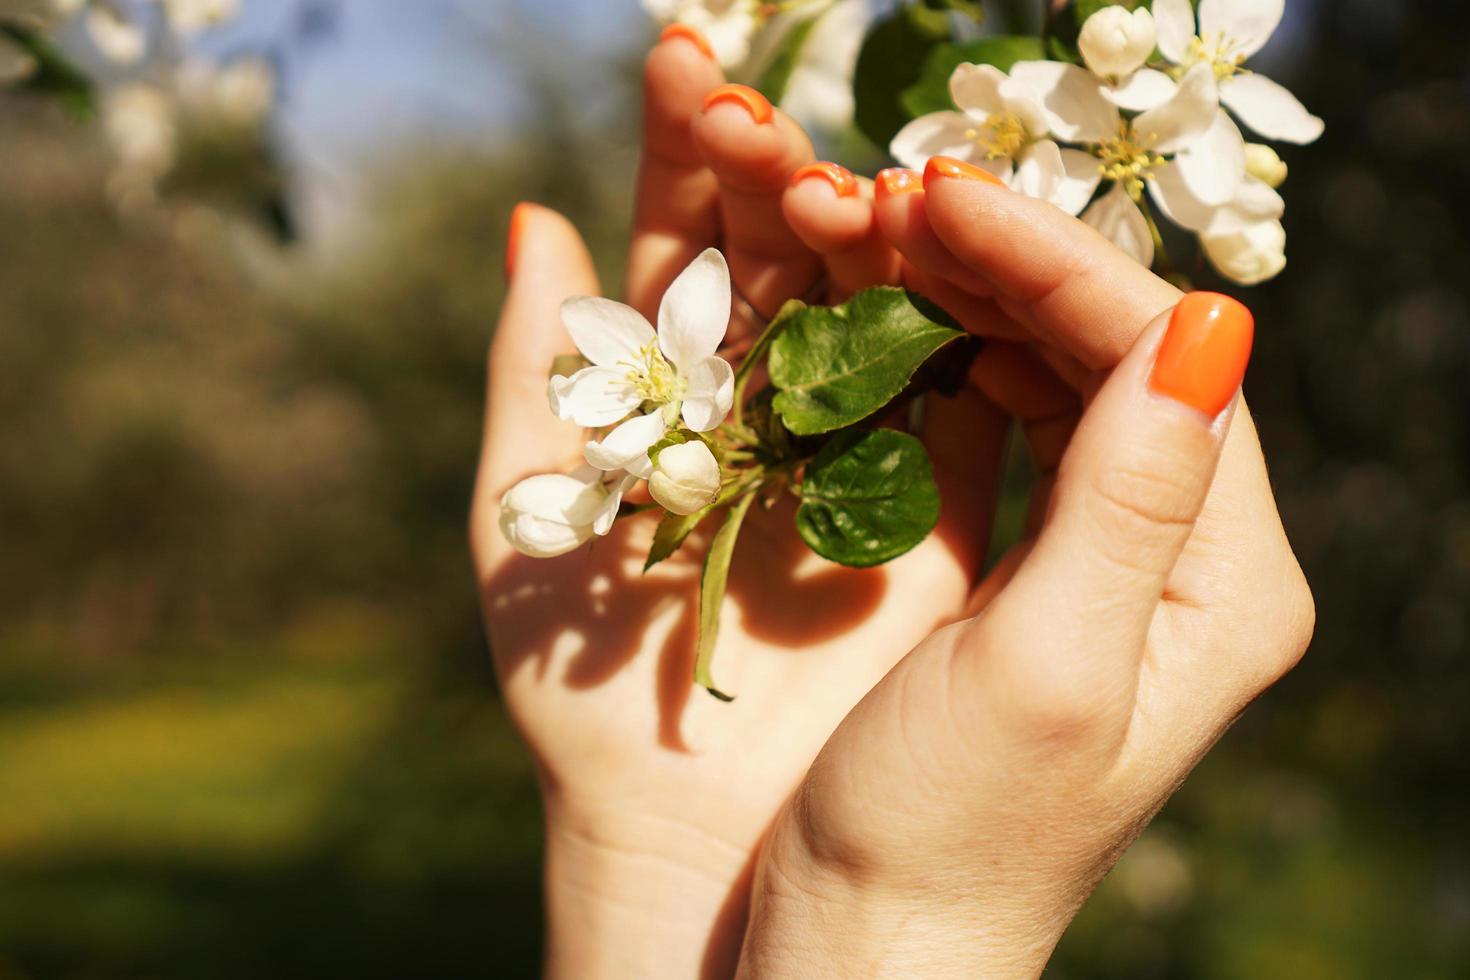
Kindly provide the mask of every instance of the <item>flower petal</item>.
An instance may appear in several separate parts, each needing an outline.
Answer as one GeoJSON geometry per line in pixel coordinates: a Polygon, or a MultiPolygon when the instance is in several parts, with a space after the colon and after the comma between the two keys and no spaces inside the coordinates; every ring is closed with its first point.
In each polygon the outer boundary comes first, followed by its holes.
{"type": "Polygon", "coordinates": [[[1202,202],[1209,205],[1221,205],[1232,199],[1245,173],[1245,144],[1240,132],[1225,112],[1217,110],[1214,122],[1204,135],[1177,154],[1175,160],[1180,174],[1195,196],[1202,202]]]}
{"type": "Polygon", "coordinates": [[[594,367],[583,368],[571,376],[553,376],[548,383],[548,400],[552,413],[564,421],[573,421],[584,427],[597,428],[615,423],[639,406],[641,398],[627,377],[626,368],[594,367]]]}
{"type": "Polygon", "coordinates": [[[1155,22],[1159,49],[1171,63],[1181,64],[1187,61],[1190,43],[1196,35],[1196,19],[1190,0],[1155,0],[1151,7],[1155,22]]]}
{"type": "Polygon", "coordinates": [[[1122,84],[1104,89],[1104,95],[1118,107],[1131,111],[1143,111],[1161,105],[1169,100],[1177,90],[1175,82],[1165,73],[1152,69],[1144,68],[1135,72],[1122,84]]]}
{"type": "Polygon", "coordinates": [[[638,481],[636,476],[626,475],[608,487],[608,495],[599,508],[592,522],[592,532],[599,536],[606,535],[610,530],[617,516],[624,494],[638,481]]]}
{"type": "Polygon", "coordinates": [[[662,299],[658,316],[658,337],[660,349],[682,374],[714,354],[725,336],[731,316],[731,286],[729,270],[724,256],[716,249],[708,248],[693,260],[672,283],[662,299]]]}
{"type": "Polygon", "coordinates": [[[1082,219],[1146,268],[1151,267],[1154,255],[1153,240],[1146,221],[1139,208],[1124,190],[1121,184],[1115,183],[1110,191],[1095,203],[1083,214],[1082,219]]]}
{"type": "Polygon", "coordinates": [[[1287,237],[1280,221],[1271,220],[1247,226],[1233,233],[1216,236],[1201,236],[1202,250],[1210,262],[1221,275],[1243,285],[1255,285],[1279,274],[1286,265],[1285,246],[1287,237]]]}
{"type": "Polygon", "coordinates": [[[1180,166],[1176,163],[1169,163],[1153,170],[1148,181],[1148,186],[1152,199],[1166,218],[1174,224],[1191,231],[1200,232],[1209,226],[1220,209],[1220,205],[1211,205],[1199,200],[1183,177],[1180,166]]]}
{"type": "Polygon", "coordinates": [[[901,165],[910,169],[922,171],[930,157],[940,155],[967,158],[975,146],[966,134],[975,128],[976,120],[962,112],[947,111],[927,114],[919,117],[905,125],[892,139],[889,149],[891,154],[901,165]]]}
{"type": "Polygon", "coordinates": [[[1065,169],[1058,144],[1050,140],[1041,140],[1027,149],[1019,161],[1010,183],[1012,189],[1028,196],[1052,202],[1058,194],[1065,177],[1065,169]]]}
{"type": "Polygon", "coordinates": [[[509,511],[502,511],[498,521],[502,535],[517,551],[530,557],[549,558],[568,553],[585,543],[592,535],[592,524],[569,525],[536,517],[529,514],[519,514],[509,511]]]}
{"type": "Polygon", "coordinates": [[[1075,142],[1099,142],[1117,137],[1121,123],[1119,111],[1103,94],[1101,81],[1085,68],[1055,61],[1030,61],[1014,64],[1011,75],[1033,89],[1040,98],[1046,113],[1050,132],[1062,140],[1075,142]]]}
{"type": "Polygon", "coordinates": [[[1286,88],[1259,74],[1245,74],[1231,77],[1220,85],[1220,99],[1251,129],[1265,138],[1300,144],[1312,143],[1321,135],[1325,127],[1323,120],[1309,112],[1301,102],[1286,88]]]}
{"type": "Polygon", "coordinates": [[[640,349],[654,339],[653,328],[643,316],[629,306],[601,297],[572,297],[563,302],[560,309],[562,321],[580,352],[595,365],[609,367],[621,363],[641,363],[640,349]]]}
{"type": "Polygon", "coordinates": [[[1177,152],[1203,136],[1215,122],[1218,114],[1219,98],[1214,71],[1210,65],[1198,64],[1187,72],[1174,95],[1165,103],[1144,112],[1133,120],[1132,130],[1139,142],[1161,154],[1177,152]]]}
{"type": "Polygon", "coordinates": [[[1001,87],[1007,80],[1007,75],[993,65],[963,63],[956,67],[949,79],[949,90],[954,103],[959,109],[981,118],[1007,111],[1004,100],[1001,95],[1001,87]]]}
{"type": "Polygon", "coordinates": [[[501,505],[503,510],[572,525],[589,523],[603,500],[603,490],[600,479],[587,480],[564,474],[550,473],[532,476],[517,483],[502,496],[501,505]]]}
{"type": "Polygon", "coordinates": [[[1090,153],[1073,149],[1061,149],[1061,157],[1065,174],[1052,200],[1061,209],[1072,215],[1079,214],[1091,199],[1101,180],[1101,165],[1099,160],[1090,153]]]}
{"type": "Polygon", "coordinates": [[[645,454],[664,434],[666,427],[661,411],[631,418],[611,431],[603,440],[588,442],[584,449],[584,457],[590,465],[604,471],[622,470],[645,454]]]}
{"type": "Polygon", "coordinates": [[[1212,45],[1223,43],[1228,46],[1220,53],[1243,60],[1260,50],[1278,26],[1284,11],[1284,0],[1201,0],[1199,7],[1200,36],[1212,45]]]}
{"type": "Polygon", "coordinates": [[[721,424],[732,408],[734,373],[730,365],[720,357],[709,357],[684,375],[687,385],[682,410],[683,420],[693,431],[702,432],[713,430],[721,424]]]}

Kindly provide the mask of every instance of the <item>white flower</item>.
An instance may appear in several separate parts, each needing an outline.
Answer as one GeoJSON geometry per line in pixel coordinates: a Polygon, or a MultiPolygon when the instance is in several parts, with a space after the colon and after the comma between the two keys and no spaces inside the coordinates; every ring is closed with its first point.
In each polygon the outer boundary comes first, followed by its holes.
{"type": "Polygon", "coordinates": [[[721,475],[719,465],[712,452],[702,441],[692,440],[684,443],[667,446],[658,453],[657,463],[649,480],[649,491],[655,501],[672,513],[680,515],[692,514],[713,503],[719,494],[721,483],[721,475]]]}
{"type": "Polygon", "coordinates": [[[1128,120],[1102,91],[1102,83],[1088,70],[1062,62],[1018,62],[1011,74],[1041,92],[1051,131],[1063,139],[1088,145],[1093,165],[1082,188],[1088,197],[1102,180],[1116,185],[1083,217],[1144,265],[1152,264],[1153,250],[1145,216],[1134,213],[1146,190],[1165,213],[1188,217],[1177,222],[1194,232],[1206,225],[1213,210],[1233,200],[1244,176],[1244,142],[1235,126],[1219,108],[1214,75],[1207,66],[1197,66],[1185,75],[1171,99],[1128,120]]]}
{"type": "Polygon", "coordinates": [[[1141,8],[1131,13],[1120,6],[1108,6],[1097,11],[1084,23],[1078,43],[1086,65],[1103,82],[1102,93],[1121,108],[1132,111],[1143,111],[1166,102],[1176,91],[1176,82],[1163,72],[1144,67],[1154,50],[1156,42],[1155,22],[1147,9],[1141,8]]]}
{"type": "Polygon", "coordinates": [[[187,36],[196,34],[207,28],[216,26],[236,16],[239,8],[239,0],[159,0],[163,5],[168,22],[174,32],[187,36]]]}
{"type": "Polygon", "coordinates": [[[659,23],[682,23],[699,30],[709,43],[721,67],[730,68],[743,64],[750,55],[752,37],[767,19],[762,0],[643,0],[644,9],[659,23]]]}
{"type": "Polygon", "coordinates": [[[1229,233],[1214,235],[1202,235],[1200,239],[1203,251],[1213,267],[1223,276],[1243,285],[1254,285],[1278,275],[1286,265],[1285,249],[1286,235],[1284,227],[1279,220],[1267,220],[1248,225],[1229,233]]]}
{"type": "MultiPolygon", "coordinates": [[[[1055,131],[1041,91],[1013,71],[1010,77],[991,65],[961,64],[950,77],[950,93],[960,111],[943,111],[922,116],[903,126],[890,145],[890,153],[907,168],[922,170],[930,156],[943,155],[965,160],[992,173],[1017,191],[1046,200],[1074,215],[1084,207],[1098,183],[1098,162],[1085,152],[1061,148],[1048,134],[1055,131]]],[[[1065,65],[1080,73],[1100,100],[1099,83],[1088,71],[1065,65]]],[[[1113,119],[1118,116],[1116,108],[1107,103],[1113,119]]]]}
{"type": "Polygon", "coordinates": [[[1295,143],[1309,143],[1317,139],[1325,128],[1321,119],[1311,114],[1288,90],[1264,76],[1241,68],[1244,62],[1263,47],[1281,20],[1285,0],[1199,0],[1198,29],[1190,0],[1154,0],[1153,13],[1157,27],[1159,49],[1181,75],[1200,63],[1211,67],[1218,80],[1220,100],[1249,128],[1264,137],[1295,143]]]}
{"type": "Polygon", "coordinates": [[[716,352],[724,337],[731,313],[730,275],[724,257],[715,249],[706,249],[675,279],[663,298],[658,315],[657,335],[642,314],[623,304],[597,297],[575,297],[562,304],[561,317],[578,349],[592,364],[569,377],[554,376],[547,385],[551,410],[560,418],[590,428],[607,427],[642,409],[612,430],[603,440],[588,443],[584,452],[588,463],[604,471],[626,470],[643,478],[651,470],[646,453],[680,417],[693,432],[711,431],[722,424],[732,405],[734,371],[716,352]]]}
{"type": "Polygon", "coordinates": [[[873,16],[871,0],[840,0],[818,18],[803,42],[780,101],[781,108],[803,122],[830,131],[837,131],[851,124],[854,112],[853,76],[863,39],[873,16]]]}
{"type": "Polygon", "coordinates": [[[517,551],[532,557],[552,557],[572,551],[595,535],[605,535],[610,530],[625,491],[634,482],[634,478],[619,474],[609,476],[590,467],[582,467],[571,474],[545,474],[529,477],[516,484],[501,498],[499,524],[503,536],[517,551]]]}
{"type": "Polygon", "coordinates": [[[1156,44],[1156,28],[1148,9],[1142,8],[1131,12],[1120,6],[1107,6],[1088,17],[1079,34],[1078,47],[1088,68],[1098,75],[1107,78],[1126,78],[1143,66],[1152,54],[1156,44]]]}
{"type": "Polygon", "coordinates": [[[1288,175],[1287,165],[1271,147],[1257,143],[1247,143],[1246,148],[1246,169],[1248,174],[1262,181],[1272,188],[1279,188],[1288,175]]]}
{"type": "Polygon", "coordinates": [[[100,54],[113,64],[126,65],[135,63],[141,59],[147,47],[147,37],[141,26],[131,21],[110,2],[88,6],[83,21],[87,34],[100,54]]]}

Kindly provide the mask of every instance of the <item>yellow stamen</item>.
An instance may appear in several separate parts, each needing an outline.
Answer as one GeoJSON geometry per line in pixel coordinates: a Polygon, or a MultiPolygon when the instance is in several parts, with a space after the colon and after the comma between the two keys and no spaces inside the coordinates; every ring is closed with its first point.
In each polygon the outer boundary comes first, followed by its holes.
{"type": "Polygon", "coordinates": [[[964,137],[986,151],[986,159],[1016,158],[1028,141],[1028,135],[1021,121],[1013,113],[1001,113],[990,116],[982,126],[967,130],[964,137]]]}

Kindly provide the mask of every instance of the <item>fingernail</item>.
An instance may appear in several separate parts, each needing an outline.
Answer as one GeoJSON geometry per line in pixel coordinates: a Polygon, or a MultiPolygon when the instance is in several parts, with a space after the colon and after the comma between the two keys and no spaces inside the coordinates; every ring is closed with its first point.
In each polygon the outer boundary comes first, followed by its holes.
{"type": "Polygon", "coordinates": [[[703,108],[707,111],[715,105],[724,102],[736,103],[745,108],[757,124],[769,123],[773,118],[773,109],[770,102],[757,91],[747,86],[738,84],[724,84],[709,92],[704,101],[703,108]]]}
{"type": "Polygon", "coordinates": [[[878,190],[884,193],[896,195],[913,193],[923,190],[922,177],[915,171],[903,168],[889,168],[881,171],[877,174],[876,183],[878,190]]]}
{"type": "Polygon", "coordinates": [[[682,23],[674,23],[666,27],[661,33],[659,39],[660,44],[676,37],[691,41],[707,58],[715,59],[714,51],[703,34],[693,27],[682,23]]]}
{"type": "Polygon", "coordinates": [[[1005,185],[999,178],[987,171],[959,159],[943,156],[934,156],[928,160],[924,175],[924,182],[926,186],[932,181],[941,178],[954,178],[981,181],[1004,187],[1005,185]]]}
{"type": "Polygon", "coordinates": [[[509,225],[505,255],[505,272],[507,281],[513,279],[516,260],[521,237],[531,211],[534,206],[528,202],[521,202],[516,205],[511,214],[509,225]]]}
{"type": "Polygon", "coordinates": [[[1232,401],[1241,385],[1252,347],[1254,323],[1252,314],[1244,305],[1230,297],[1213,292],[1195,292],[1185,296],[1175,309],[1158,353],[1149,384],[1154,392],[1194,408],[1211,418],[1220,414],[1232,401]]]}
{"type": "Polygon", "coordinates": [[[819,162],[804,166],[796,171],[791,178],[790,186],[795,187],[804,180],[813,177],[819,177],[827,181],[839,197],[855,197],[859,191],[859,185],[853,174],[842,166],[828,162],[819,162]]]}

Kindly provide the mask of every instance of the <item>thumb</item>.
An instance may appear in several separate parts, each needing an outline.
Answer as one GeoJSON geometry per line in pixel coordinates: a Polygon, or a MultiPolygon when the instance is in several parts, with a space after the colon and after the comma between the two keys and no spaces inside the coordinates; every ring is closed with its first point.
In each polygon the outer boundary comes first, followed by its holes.
{"type": "Polygon", "coordinates": [[[1036,622],[1067,625],[1054,647],[1074,659],[1080,649],[1114,680],[1136,677],[1137,660],[1171,573],[1190,536],[1208,495],[1253,342],[1253,317],[1243,305],[1226,296],[1204,292],[1187,295],[1169,315],[1158,317],[1111,375],[1085,413],[1061,464],[1051,515],[1015,585],[1025,597],[1023,607],[1042,613],[1036,622]]]}
{"type": "Polygon", "coordinates": [[[592,260],[580,235],[564,216],[538,205],[523,202],[513,211],[506,255],[509,288],[490,350],[485,424],[476,499],[483,495],[498,499],[505,489],[527,475],[574,466],[585,437],[579,427],[555,418],[547,404],[547,384],[553,358],[576,351],[560,317],[560,305],[571,295],[598,295],[599,284],[592,260]]]}

